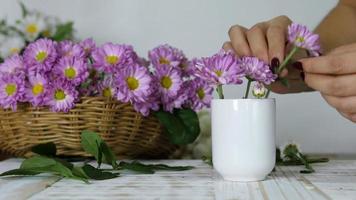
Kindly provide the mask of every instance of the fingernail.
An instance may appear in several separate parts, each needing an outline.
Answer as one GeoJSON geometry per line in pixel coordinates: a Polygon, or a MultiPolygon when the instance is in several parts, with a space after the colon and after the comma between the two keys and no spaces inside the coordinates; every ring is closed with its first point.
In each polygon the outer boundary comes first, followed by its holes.
{"type": "Polygon", "coordinates": [[[302,63],[297,61],[298,62],[293,63],[292,66],[296,69],[300,71],[303,71],[303,68],[302,63]]]}
{"type": "Polygon", "coordinates": [[[271,61],[271,69],[273,73],[275,73],[277,68],[280,64],[280,62],[278,58],[276,57],[274,57],[271,61]]]}
{"type": "Polygon", "coordinates": [[[301,71],[300,74],[301,79],[304,81],[305,79],[305,75],[303,71],[301,71]]]}

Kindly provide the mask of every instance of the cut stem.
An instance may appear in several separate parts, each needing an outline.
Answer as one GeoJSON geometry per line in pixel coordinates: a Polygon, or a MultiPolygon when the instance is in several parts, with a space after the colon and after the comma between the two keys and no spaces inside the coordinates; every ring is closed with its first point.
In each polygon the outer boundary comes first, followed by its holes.
{"type": "Polygon", "coordinates": [[[251,84],[252,80],[248,79],[247,87],[246,90],[244,98],[247,99],[249,94],[251,84]]]}
{"type": "Polygon", "coordinates": [[[220,99],[224,99],[223,88],[222,89],[222,84],[218,84],[220,85],[217,85],[216,91],[217,91],[219,98],[220,99]]]}
{"type": "Polygon", "coordinates": [[[277,73],[278,74],[283,70],[289,61],[294,55],[298,50],[300,48],[296,46],[295,45],[291,51],[284,60],[283,62],[279,67],[277,73]]]}
{"type": "Polygon", "coordinates": [[[270,94],[270,91],[272,90],[268,89],[266,94],[265,96],[266,100],[269,96],[270,94]]]}

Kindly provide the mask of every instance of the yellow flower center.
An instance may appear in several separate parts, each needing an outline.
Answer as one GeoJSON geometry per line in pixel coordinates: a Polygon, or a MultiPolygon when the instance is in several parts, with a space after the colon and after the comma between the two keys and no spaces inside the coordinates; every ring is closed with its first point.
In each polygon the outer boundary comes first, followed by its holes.
{"type": "Polygon", "coordinates": [[[104,97],[112,97],[111,88],[108,87],[102,90],[104,91],[102,92],[104,97]]]}
{"type": "Polygon", "coordinates": [[[34,34],[38,32],[38,26],[34,23],[30,23],[32,24],[28,24],[26,28],[26,32],[32,34],[34,34]]]}
{"type": "Polygon", "coordinates": [[[43,51],[39,51],[36,56],[36,60],[39,62],[43,62],[47,57],[47,52],[43,51]]]}
{"type": "Polygon", "coordinates": [[[13,95],[16,91],[17,90],[17,86],[14,84],[8,84],[7,86],[6,84],[5,90],[8,96],[9,96],[13,95]]]}
{"type": "Polygon", "coordinates": [[[66,98],[66,95],[64,91],[60,89],[59,89],[55,91],[54,98],[59,101],[60,100],[62,100],[66,98]]]}
{"type": "Polygon", "coordinates": [[[161,64],[165,64],[169,65],[170,63],[171,62],[167,59],[163,57],[160,57],[159,62],[161,64]]]}
{"type": "Polygon", "coordinates": [[[15,47],[11,48],[10,47],[10,52],[11,54],[15,54],[20,52],[20,49],[15,47]]]}
{"type": "Polygon", "coordinates": [[[296,40],[297,42],[301,43],[305,41],[305,38],[301,37],[297,37],[296,40]]]}
{"type": "Polygon", "coordinates": [[[43,85],[39,83],[40,84],[35,84],[32,88],[32,92],[35,96],[36,95],[43,93],[44,90],[43,85]]]}
{"type": "Polygon", "coordinates": [[[200,87],[197,91],[197,94],[200,100],[201,99],[202,100],[205,96],[205,91],[201,88],[200,87]]]}
{"type": "Polygon", "coordinates": [[[113,65],[118,63],[119,61],[119,57],[115,55],[107,55],[105,59],[107,63],[113,65]]]}
{"type": "Polygon", "coordinates": [[[139,81],[134,77],[128,77],[126,80],[126,82],[130,90],[134,90],[138,88],[139,86],[139,81]]]}
{"type": "Polygon", "coordinates": [[[216,70],[214,71],[217,76],[220,77],[222,76],[223,72],[220,70],[216,70]]]}
{"type": "Polygon", "coordinates": [[[76,71],[73,67],[69,67],[65,69],[64,73],[65,77],[69,78],[67,79],[72,79],[76,77],[76,71]]]}
{"type": "Polygon", "coordinates": [[[161,79],[161,83],[162,87],[167,88],[165,89],[169,89],[172,85],[172,81],[170,77],[168,76],[163,76],[161,79]]]}

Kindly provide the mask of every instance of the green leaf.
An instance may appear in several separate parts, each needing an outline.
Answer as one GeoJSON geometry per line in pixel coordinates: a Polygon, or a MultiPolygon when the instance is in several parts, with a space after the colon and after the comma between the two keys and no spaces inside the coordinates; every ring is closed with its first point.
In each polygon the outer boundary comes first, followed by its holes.
{"type": "Polygon", "coordinates": [[[168,137],[173,144],[183,145],[193,143],[198,136],[200,132],[199,121],[197,114],[193,110],[189,109],[178,109],[180,110],[175,110],[173,114],[169,112],[162,111],[162,110],[155,112],[156,117],[157,117],[161,124],[165,127],[167,131],[168,137]]]}
{"type": "Polygon", "coordinates": [[[81,180],[86,180],[87,184],[88,183],[88,179],[91,177],[88,177],[82,168],[83,167],[74,167],[72,170],[72,172],[74,176],[83,179],[81,180]]]}
{"type": "Polygon", "coordinates": [[[134,161],[130,163],[122,161],[119,163],[119,167],[122,169],[124,169],[140,173],[147,174],[153,174],[156,172],[151,168],[153,167],[148,166],[136,161],[134,161]]]}
{"type": "Polygon", "coordinates": [[[282,84],[284,86],[288,88],[290,87],[288,79],[284,78],[279,78],[279,80],[282,84]]]}
{"type": "Polygon", "coordinates": [[[118,173],[104,172],[101,170],[94,167],[90,165],[87,164],[83,166],[82,169],[86,175],[92,179],[97,180],[101,180],[112,179],[118,177],[119,175],[118,173]]]}
{"type": "Polygon", "coordinates": [[[29,12],[28,11],[26,7],[23,2],[19,2],[21,8],[22,14],[23,19],[25,17],[26,17],[29,12]]]}
{"type": "Polygon", "coordinates": [[[47,168],[56,165],[57,162],[53,159],[41,156],[36,156],[29,158],[23,161],[20,167],[20,169],[28,169],[43,168],[47,168]]]}
{"type": "Polygon", "coordinates": [[[74,166],[73,164],[65,160],[57,158],[53,158],[55,161],[60,163],[69,169],[72,170],[74,166]]]}
{"type": "Polygon", "coordinates": [[[102,163],[103,158],[102,160],[103,154],[102,149],[99,143],[98,142],[97,140],[96,143],[98,150],[98,156],[97,161],[98,165],[97,168],[101,168],[100,167],[102,163]]]}
{"type": "Polygon", "coordinates": [[[44,143],[36,145],[31,148],[31,151],[37,154],[51,157],[55,157],[56,155],[56,145],[52,142],[48,143],[44,143]]]}
{"type": "Polygon", "coordinates": [[[70,39],[73,33],[73,22],[69,22],[67,23],[58,25],[56,29],[56,31],[52,37],[53,40],[57,41],[61,41],[66,39],[70,39]]]}
{"type": "Polygon", "coordinates": [[[177,171],[183,171],[190,170],[194,168],[193,166],[170,166],[163,164],[150,164],[145,166],[151,167],[152,170],[160,170],[177,171]]]}
{"type": "Polygon", "coordinates": [[[86,152],[92,155],[97,159],[95,160],[99,160],[99,151],[100,153],[99,147],[101,147],[97,144],[101,144],[103,142],[99,135],[97,133],[89,131],[83,131],[81,135],[81,145],[85,152],[86,152]]]}
{"type": "Polygon", "coordinates": [[[34,171],[29,169],[12,169],[14,170],[10,170],[5,172],[1,174],[0,175],[1,176],[31,176],[40,174],[41,172],[34,171]]]}
{"type": "Polygon", "coordinates": [[[107,144],[103,141],[102,141],[100,145],[100,148],[104,156],[105,163],[110,164],[111,164],[114,169],[118,167],[117,163],[117,159],[113,152],[112,151],[107,144]]]}

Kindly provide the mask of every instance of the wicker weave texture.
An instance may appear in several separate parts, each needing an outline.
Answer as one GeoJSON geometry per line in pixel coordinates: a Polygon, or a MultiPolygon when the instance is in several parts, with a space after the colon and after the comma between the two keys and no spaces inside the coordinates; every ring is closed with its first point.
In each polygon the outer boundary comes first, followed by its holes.
{"type": "Polygon", "coordinates": [[[176,150],[176,146],[171,144],[163,132],[161,126],[158,121],[154,116],[144,117],[133,109],[131,105],[121,103],[117,101],[101,97],[84,97],[69,113],[54,113],[45,108],[33,108],[28,105],[20,105],[16,112],[0,109],[0,151],[17,156],[31,156],[30,148],[38,143],[54,142],[57,147],[57,154],[65,156],[90,156],[82,150],[80,142],[80,135],[83,130],[89,130],[99,133],[112,149],[119,158],[133,158],[137,157],[144,158],[163,158],[168,156],[176,150]]]}

